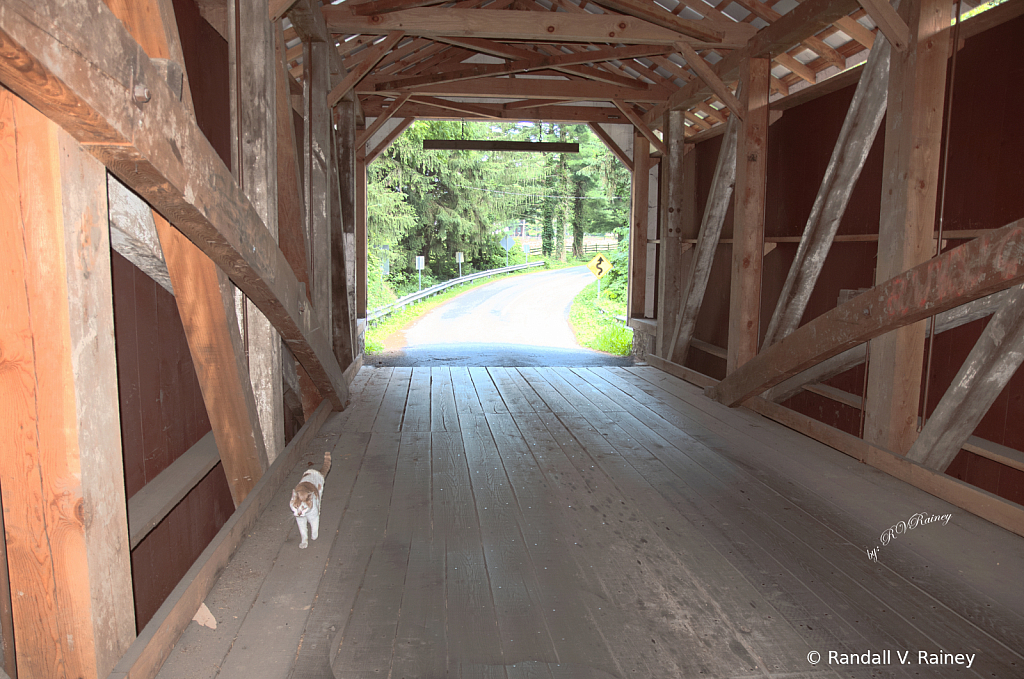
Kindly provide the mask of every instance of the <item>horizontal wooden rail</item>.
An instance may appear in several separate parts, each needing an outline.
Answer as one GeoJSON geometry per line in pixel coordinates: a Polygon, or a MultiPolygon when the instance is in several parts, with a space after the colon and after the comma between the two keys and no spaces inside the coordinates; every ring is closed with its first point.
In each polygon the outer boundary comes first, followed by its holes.
{"type": "Polygon", "coordinates": [[[67,131],[127,186],[137,193],[210,257],[269,319],[324,396],[339,410],[348,399],[348,388],[319,316],[326,310],[311,309],[300,296],[298,281],[273,237],[184,104],[177,97],[161,73],[102,0],[65,3],[58,0],[5,0],[0,6],[0,81],[67,131]]]}
{"type": "Polygon", "coordinates": [[[130,548],[134,549],[163,519],[220,461],[220,455],[212,432],[209,432],[188,450],[128,499],[128,517],[130,548]]]}

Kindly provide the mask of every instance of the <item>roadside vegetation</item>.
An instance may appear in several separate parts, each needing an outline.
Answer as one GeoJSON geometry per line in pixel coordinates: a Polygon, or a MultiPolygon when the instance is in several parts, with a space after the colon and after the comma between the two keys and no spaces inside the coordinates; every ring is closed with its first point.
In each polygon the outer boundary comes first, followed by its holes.
{"type": "Polygon", "coordinates": [[[612,354],[625,356],[631,354],[633,330],[625,325],[628,260],[625,250],[606,254],[612,262],[613,268],[601,279],[600,292],[598,297],[598,280],[591,283],[575,297],[570,312],[570,321],[579,345],[612,354]]]}
{"type": "MultiPolygon", "coordinates": [[[[368,167],[368,290],[367,307],[372,310],[413,292],[460,276],[456,253],[463,253],[462,275],[526,262],[523,243],[531,243],[529,261],[545,260],[548,269],[585,264],[595,255],[583,253],[583,243],[596,235],[617,238],[620,248],[628,231],[630,174],[586,125],[436,121],[417,121],[368,167]],[[424,139],[460,139],[576,142],[581,146],[579,154],[423,150],[424,139]],[[516,242],[507,253],[500,243],[506,237],[516,242]],[[422,257],[423,270],[416,270],[416,257],[422,257]]],[[[446,292],[388,316],[366,328],[367,353],[382,352],[384,338],[412,322],[418,316],[471,288],[498,279],[493,277],[446,292]]],[[[625,293],[613,291],[614,270],[603,280],[602,300],[592,299],[590,305],[624,305],[625,293]]],[[[611,258],[618,257],[624,286],[627,255],[605,252],[611,258]]]]}

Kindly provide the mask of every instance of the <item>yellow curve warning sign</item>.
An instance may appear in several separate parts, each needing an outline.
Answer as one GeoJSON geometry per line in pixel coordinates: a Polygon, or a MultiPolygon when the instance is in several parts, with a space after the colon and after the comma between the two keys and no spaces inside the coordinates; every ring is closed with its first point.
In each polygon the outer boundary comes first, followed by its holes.
{"type": "Polygon", "coordinates": [[[613,267],[611,261],[602,254],[597,254],[587,265],[588,267],[595,276],[600,279],[610,271],[613,267]]]}

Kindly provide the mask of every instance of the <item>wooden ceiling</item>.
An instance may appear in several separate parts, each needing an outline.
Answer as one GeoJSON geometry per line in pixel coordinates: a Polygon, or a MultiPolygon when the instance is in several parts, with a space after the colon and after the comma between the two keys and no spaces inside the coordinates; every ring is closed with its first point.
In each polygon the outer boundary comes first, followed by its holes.
{"type": "MultiPolygon", "coordinates": [[[[349,0],[322,6],[322,14],[348,74],[342,86],[353,88],[368,119],[378,117],[519,120],[625,123],[656,129],[666,108],[684,109],[689,137],[721,125],[729,118],[737,76],[727,57],[746,48],[755,34],[771,47],[761,51],[772,58],[772,97],[781,97],[862,63],[881,29],[897,45],[901,23],[885,0],[781,1],[769,5],[756,0],[500,0],[349,0]]],[[[284,31],[289,69],[298,81],[303,77],[303,31],[291,26],[284,31]]],[[[289,8],[285,26],[295,17],[295,1],[275,0],[289,8]]],[[[328,102],[334,103],[345,93],[336,88],[328,102]]]]}

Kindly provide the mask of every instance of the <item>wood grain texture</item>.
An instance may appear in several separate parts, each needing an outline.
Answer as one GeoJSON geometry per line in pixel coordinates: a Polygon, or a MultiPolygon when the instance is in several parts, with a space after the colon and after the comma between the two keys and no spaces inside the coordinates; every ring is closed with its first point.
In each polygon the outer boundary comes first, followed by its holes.
{"type": "Polygon", "coordinates": [[[68,7],[62,3],[6,3],[0,16],[0,72],[6,84],[69,132],[115,174],[203,248],[275,325],[319,388],[339,410],[347,399],[347,389],[316,314],[299,313],[298,285],[274,239],[198,127],[184,103],[178,101],[150,59],[139,48],[123,26],[99,0],[68,7]],[[140,109],[133,101],[134,78],[147,86],[151,99],[140,109]],[[101,43],[89,41],[87,36],[104,35],[109,38],[101,43]],[[166,128],[178,131],[174,138],[164,134],[166,128]]]}
{"type": "Polygon", "coordinates": [[[11,247],[2,270],[2,315],[6,320],[0,374],[0,390],[5,407],[0,426],[12,452],[0,457],[9,573],[12,589],[18,672],[21,677],[67,675],[91,677],[105,675],[135,637],[117,398],[106,200],[106,177],[103,168],[57,126],[10,92],[0,89],[0,193],[6,207],[0,220],[0,234],[11,247]]]}
{"type": "Polygon", "coordinates": [[[683,272],[682,259],[684,255],[682,243],[684,225],[693,219],[695,191],[695,183],[688,180],[696,175],[693,154],[685,154],[684,118],[681,112],[671,111],[665,114],[664,133],[669,153],[663,156],[660,169],[659,231],[657,305],[656,317],[658,321],[656,345],[656,354],[663,356],[669,347],[680,308],[683,285],[683,272]]]}
{"type": "Polygon", "coordinates": [[[648,198],[650,191],[650,145],[641,133],[633,131],[633,154],[631,172],[631,196],[629,246],[629,267],[626,318],[645,315],[647,289],[645,283],[648,270],[656,268],[656,262],[648,260],[648,198]]]}

